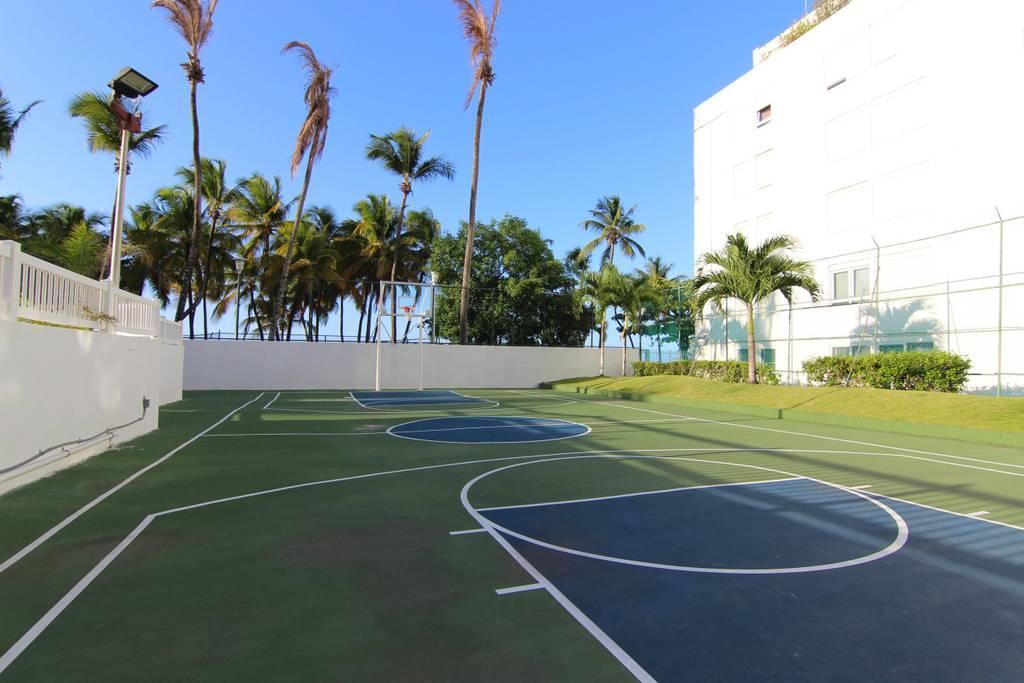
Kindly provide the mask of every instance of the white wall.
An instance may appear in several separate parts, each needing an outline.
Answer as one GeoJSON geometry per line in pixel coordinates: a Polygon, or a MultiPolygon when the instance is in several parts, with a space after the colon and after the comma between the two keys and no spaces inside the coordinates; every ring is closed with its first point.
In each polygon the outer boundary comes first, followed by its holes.
{"type": "Polygon", "coordinates": [[[8,470],[55,444],[90,436],[141,417],[143,396],[151,401],[144,420],[81,447],[72,447],[72,453],[54,452],[17,469],[0,473],[0,491],[15,486],[158,427],[158,404],[180,396],[181,345],[162,344],[159,339],[66,329],[22,322],[0,321],[0,435],[0,470],[8,470]],[[175,357],[179,379],[175,380],[175,357]]]}
{"type": "Polygon", "coordinates": [[[160,362],[160,381],[159,406],[182,400],[183,382],[184,348],[180,340],[161,340],[159,354],[160,362]]]}
{"type": "MultiPolygon", "coordinates": [[[[800,317],[792,336],[787,334],[788,319],[763,315],[759,337],[778,340],[793,336],[824,342],[793,350],[796,369],[807,356],[856,343],[852,332],[863,326],[864,307],[835,300],[832,276],[837,271],[868,268],[868,292],[893,301],[892,308],[912,308],[935,321],[936,347],[968,352],[982,376],[972,382],[978,388],[995,383],[999,293],[970,296],[978,288],[991,288],[1000,268],[996,220],[1024,216],[1024,133],[1018,113],[1024,109],[1024,89],[1012,78],[1024,70],[1024,3],[1019,0],[982,0],[972,3],[925,0],[854,0],[846,7],[785,48],[755,52],[755,68],[694,109],[695,186],[694,256],[722,247],[727,234],[740,231],[756,241],[778,232],[795,236],[802,246],[797,256],[813,262],[826,304],[841,308],[800,317]],[[770,104],[772,122],[758,126],[757,111],[770,104]],[[947,279],[953,289],[951,312],[943,297],[947,279]],[[935,236],[985,225],[986,229],[944,237],[935,236]],[[876,259],[875,240],[884,248],[876,259]]],[[[1007,223],[1003,272],[1024,272],[1024,252],[1009,245],[1019,241],[1024,222],[1007,223]]],[[[1020,282],[1004,282],[1004,314],[1020,301],[1020,282]]],[[[1006,354],[1003,372],[1020,372],[1007,381],[1024,385],[1024,367],[1006,354]]],[[[1004,346],[1021,335],[1017,329],[1004,330],[1004,346]]],[[[880,332],[898,334],[898,314],[887,316],[894,325],[880,332]]],[[[711,333],[709,341],[722,346],[725,337],[711,333]]],[[[722,358],[725,348],[705,350],[722,358]]],[[[797,307],[809,302],[798,294],[797,307]]]]}
{"type": "MultiPolygon", "coordinates": [[[[373,389],[377,346],[371,344],[185,340],[184,389],[373,389]]],[[[599,373],[600,350],[593,348],[498,347],[439,345],[423,344],[424,387],[477,388],[524,388],[537,386],[540,382],[579,376],[593,376],[599,373]]],[[[417,388],[419,378],[420,346],[415,344],[386,345],[382,346],[382,388],[417,388]]],[[[612,376],[620,375],[622,349],[610,348],[606,350],[605,373],[612,376]]],[[[638,359],[638,351],[627,350],[627,374],[632,374],[631,362],[638,359]]]]}

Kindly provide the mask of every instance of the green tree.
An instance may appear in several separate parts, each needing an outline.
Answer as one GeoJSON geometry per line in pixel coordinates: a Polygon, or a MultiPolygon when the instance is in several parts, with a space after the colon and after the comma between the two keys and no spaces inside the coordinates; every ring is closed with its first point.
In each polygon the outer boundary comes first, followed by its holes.
{"type": "Polygon", "coordinates": [[[10,156],[17,130],[29,112],[36,106],[41,103],[41,99],[34,101],[20,111],[16,111],[11,103],[4,95],[0,89],[0,156],[10,156]]]}
{"type": "MultiPolygon", "coordinates": [[[[517,345],[582,346],[588,332],[590,319],[570,268],[552,254],[549,240],[545,239],[522,218],[507,215],[503,220],[477,225],[476,246],[472,277],[474,285],[470,293],[470,320],[467,341],[473,344],[487,343],[517,345]]],[[[458,235],[442,235],[435,240],[429,269],[438,273],[440,283],[457,283],[461,277],[462,256],[468,235],[468,225],[463,224],[458,235]]],[[[454,339],[460,331],[461,288],[441,286],[436,293],[436,332],[442,339],[454,339]]]]}
{"type": "Polygon", "coordinates": [[[87,212],[84,208],[65,203],[59,203],[31,213],[23,218],[18,229],[18,240],[22,243],[22,247],[25,252],[59,265],[63,264],[61,245],[72,233],[77,225],[84,224],[89,231],[96,232],[103,226],[106,219],[102,214],[87,212]]]}
{"type": "MultiPolygon", "coordinates": [[[[206,238],[206,246],[201,273],[201,283],[198,296],[202,302],[204,338],[208,338],[207,326],[208,322],[207,302],[211,278],[216,281],[214,289],[219,290],[223,288],[226,271],[221,262],[217,268],[211,269],[215,249],[219,243],[223,243],[224,239],[218,239],[217,228],[227,216],[229,208],[240,196],[240,188],[238,183],[232,184],[227,181],[226,171],[227,165],[223,160],[203,158],[201,164],[202,193],[205,201],[205,215],[209,228],[206,238]]],[[[177,175],[185,185],[195,186],[195,176],[191,167],[183,167],[177,170],[177,175]]],[[[235,237],[232,233],[230,242],[235,237]]],[[[214,296],[214,301],[220,297],[214,296]]]]}
{"type": "Polygon", "coordinates": [[[101,269],[105,250],[104,240],[102,236],[93,230],[87,222],[81,221],[73,226],[68,234],[59,244],[59,265],[65,268],[90,278],[98,278],[101,269]]]}
{"type": "MultiPolygon", "coordinates": [[[[397,239],[399,243],[404,224],[406,209],[409,195],[413,192],[413,183],[441,178],[452,180],[455,172],[452,164],[441,156],[423,158],[424,146],[430,134],[429,130],[419,137],[410,129],[404,126],[395,131],[382,136],[371,135],[365,153],[368,160],[381,162],[385,169],[400,177],[399,187],[402,197],[398,213],[397,232],[397,239]]],[[[390,280],[395,280],[399,255],[396,251],[391,266],[390,280]]],[[[392,341],[397,342],[396,320],[392,319],[392,341]]],[[[398,292],[394,290],[393,295],[397,303],[398,292]]]]}
{"type": "Polygon", "coordinates": [[[279,317],[283,312],[285,294],[294,248],[295,237],[299,231],[314,164],[322,155],[326,144],[330,114],[330,101],[336,91],[331,85],[332,71],[320,62],[309,45],[300,41],[291,41],[284,47],[283,52],[298,51],[307,72],[307,80],[304,98],[307,110],[305,119],[296,138],[296,143],[291,160],[291,173],[293,177],[302,161],[306,157],[306,168],[301,192],[298,201],[295,220],[284,257],[281,281],[278,288],[277,301],[271,312],[273,334],[280,339],[279,317]]]}
{"type": "Polygon", "coordinates": [[[591,218],[581,223],[584,229],[597,231],[599,235],[581,248],[580,258],[588,258],[600,245],[605,244],[601,259],[602,266],[614,264],[617,249],[632,260],[638,253],[641,257],[646,256],[643,247],[632,237],[644,231],[646,226],[636,223],[633,216],[636,206],[626,209],[617,195],[601,197],[595,208],[590,210],[591,218]]]}
{"type": "Polygon", "coordinates": [[[478,91],[479,95],[475,121],[469,211],[462,270],[462,284],[460,298],[459,331],[459,342],[466,345],[468,338],[469,290],[474,252],[481,133],[486,95],[495,78],[492,62],[496,41],[496,22],[500,12],[501,0],[495,0],[488,18],[481,0],[454,0],[457,7],[465,38],[469,42],[471,63],[473,68],[472,83],[464,105],[467,109],[478,91]]]}
{"type": "Polygon", "coordinates": [[[618,302],[618,291],[621,287],[620,282],[623,276],[619,272],[614,265],[608,265],[598,271],[590,271],[583,273],[581,283],[582,294],[591,305],[598,322],[600,358],[599,375],[604,376],[605,362],[605,353],[607,334],[607,310],[618,302]]]}
{"type": "Polygon", "coordinates": [[[633,334],[642,333],[642,323],[647,311],[655,306],[660,294],[657,285],[644,275],[611,275],[609,283],[612,304],[621,311],[622,354],[621,359],[621,373],[624,377],[626,372],[627,344],[633,334]]]}
{"type": "MultiPolygon", "coordinates": [[[[110,98],[100,92],[86,91],[75,95],[68,106],[68,113],[74,118],[80,119],[85,127],[87,147],[91,153],[107,152],[114,155],[114,173],[118,171],[121,133],[117,117],[110,108],[110,98]]],[[[160,125],[129,134],[129,156],[147,157],[162,140],[166,126],[160,125]]],[[[129,159],[128,172],[132,166],[129,159]]]]}
{"type": "MultiPolygon", "coordinates": [[[[186,263],[183,279],[187,284],[188,291],[192,291],[193,274],[199,271],[199,250],[202,216],[202,190],[200,144],[200,130],[197,103],[197,86],[205,81],[205,75],[200,58],[200,52],[207,42],[212,31],[213,17],[219,0],[153,0],[151,7],[166,10],[169,21],[187,44],[187,61],[181,65],[186,75],[190,93],[190,106],[193,134],[192,154],[195,173],[193,188],[193,211],[191,235],[187,244],[186,263]]],[[[176,309],[175,320],[180,321],[194,312],[196,302],[190,302],[191,310],[186,311],[184,299],[179,299],[176,309]]]]}
{"type": "Polygon", "coordinates": [[[693,280],[693,307],[696,315],[700,317],[708,304],[719,306],[730,298],[739,300],[746,306],[747,314],[748,383],[757,384],[754,306],[778,292],[791,304],[794,288],[804,289],[815,302],[820,296],[820,286],[813,276],[813,266],[808,262],[791,259],[785,252],[796,247],[796,242],[792,237],[784,235],[774,236],[751,248],[742,232],[727,236],[726,245],[722,250],[706,252],[700,259],[701,266],[693,280]]]}

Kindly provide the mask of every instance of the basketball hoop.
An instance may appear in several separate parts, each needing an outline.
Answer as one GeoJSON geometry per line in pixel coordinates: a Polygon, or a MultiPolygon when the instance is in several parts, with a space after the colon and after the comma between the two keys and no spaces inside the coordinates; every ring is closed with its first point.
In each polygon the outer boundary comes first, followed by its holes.
{"type": "Polygon", "coordinates": [[[409,305],[404,305],[400,307],[401,312],[405,315],[407,320],[411,321],[414,315],[415,311],[415,306],[409,305]]]}

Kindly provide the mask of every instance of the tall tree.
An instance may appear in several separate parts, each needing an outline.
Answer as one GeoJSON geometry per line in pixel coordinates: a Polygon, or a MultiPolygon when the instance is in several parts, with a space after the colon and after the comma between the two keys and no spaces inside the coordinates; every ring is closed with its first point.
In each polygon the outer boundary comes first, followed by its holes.
{"type": "Polygon", "coordinates": [[[607,333],[607,309],[616,304],[618,299],[618,292],[623,275],[612,265],[608,265],[598,271],[585,272],[582,276],[581,284],[583,295],[591,304],[599,321],[599,374],[603,377],[605,366],[605,352],[607,333]]]}
{"type": "Polygon", "coordinates": [[[27,114],[36,106],[41,103],[41,99],[34,101],[20,111],[16,111],[11,103],[4,95],[0,89],[0,156],[9,156],[12,149],[16,133],[20,125],[24,120],[27,114]]]}
{"type": "MultiPolygon", "coordinates": [[[[197,105],[197,86],[205,81],[205,75],[200,59],[200,52],[207,42],[212,31],[213,17],[219,0],[153,0],[151,7],[165,9],[170,22],[187,44],[187,61],[181,65],[186,75],[190,91],[190,104],[193,132],[193,166],[195,173],[193,188],[194,201],[191,233],[187,247],[184,286],[191,292],[194,273],[199,271],[199,245],[202,216],[202,173],[200,151],[200,130],[197,105]]],[[[180,321],[193,313],[198,302],[192,302],[186,311],[186,301],[182,298],[177,303],[175,320],[180,321]]]]}
{"type": "Polygon", "coordinates": [[[646,229],[645,225],[636,223],[633,216],[636,207],[626,208],[617,194],[600,198],[594,209],[590,210],[591,217],[582,223],[582,228],[599,232],[598,236],[582,247],[580,253],[580,258],[588,258],[600,245],[605,245],[601,257],[601,265],[613,264],[617,249],[623,254],[632,259],[638,254],[643,257],[646,255],[642,247],[633,237],[646,229]]]}
{"type": "Polygon", "coordinates": [[[460,305],[460,343],[467,344],[469,300],[468,295],[474,246],[474,237],[478,183],[481,131],[487,90],[493,84],[495,77],[492,62],[496,41],[495,29],[501,6],[500,0],[495,0],[488,18],[481,0],[455,0],[464,34],[470,45],[470,57],[473,70],[472,81],[464,106],[468,108],[478,90],[479,96],[475,122],[473,148],[473,160],[467,235],[463,265],[460,305]]]}
{"type": "MultiPolygon", "coordinates": [[[[201,276],[201,284],[198,297],[202,302],[203,310],[204,338],[208,338],[207,329],[208,320],[207,297],[211,275],[211,262],[215,246],[219,242],[216,238],[217,229],[227,214],[229,208],[240,196],[239,183],[228,183],[226,175],[226,162],[222,160],[204,158],[201,162],[202,194],[206,204],[205,211],[209,225],[201,276]]],[[[177,170],[178,177],[185,183],[194,186],[194,173],[191,167],[183,167],[177,170]]]]}
{"type": "MultiPolygon", "coordinates": [[[[402,195],[398,216],[396,242],[400,244],[408,198],[412,192],[414,182],[432,180],[438,178],[452,179],[455,173],[454,166],[441,156],[424,158],[423,153],[425,144],[430,134],[429,130],[419,137],[410,129],[404,126],[395,131],[383,136],[372,135],[365,152],[368,160],[381,162],[385,169],[400,177],[399,189],[402,195]]],[[[396,250],[391,265],[390,279],[394,282],[400,254],[396,250]]],[[[397,318],[392,318],[392,343],[396,342],[397,330],[397,318]]],[[[396,289],[393,293],[396,310],[398,293],[396,289]]]]}
{"type": "Polygon", "coordinates": [[[642,323],[647,311],[653,308],[658,297],[658,291],[656,287],[645,275],[624,275],[614,278],[612,285],[612,299],[614,304],[621,312],[622,353],[621,358],[621,373],[624,377],[626,373],[627,342],[633,334],[638,333],[642,334],[642,323]]]}
{"type": "Polygon", "coordinates": [[[277,303],[272,312],[273,334],[278,334],[279,317],[283,310],[285,292],[294,248],[315,161],[322,156],[326,142],[330,115],[330,100],[336,92],[331,85],[332,70],[321,63],[309,45],[300,41],[291,41],[283,48],[282,52],[297,51],[307,72],[307,79],[304,99],[307,111],[305,120],[296,138],[296,144],[291,160],[291,173],[293,177],[304,157],[307,161],[303,185],[298,201],[294,226],[289,237],[287,250],[285,255],[281,281],[278,288],[277,303]]]}
{"type": "Polygon", "coordinates": [[[794,288],[804,289],[814,302],[820,298],[820,286],[813,276],[814,269],[811,263],[792,259],[785,252],[797,246],[795,239],[786,235],[774,236],[751,248],[742,232],[727,236],[725,247],[718,251],[706,252],[700,259],[700,267],[692,282],[694,314],[700,317],[709,302],[718,306],[730,298],[741,301],[747,310],[748,383],[757,384],[754,307],[760,302],[769,298],[776,292],[781,293],[788,303],[792,303],[794,288]]]}

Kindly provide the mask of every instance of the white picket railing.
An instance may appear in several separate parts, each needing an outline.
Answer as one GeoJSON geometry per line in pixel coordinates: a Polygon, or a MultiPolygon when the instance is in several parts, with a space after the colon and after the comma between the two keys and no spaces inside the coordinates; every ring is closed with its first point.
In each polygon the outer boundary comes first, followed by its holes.
{"type": "Polygon", "coordinates": [[[12,241],[0,241],[0,319],[13,320],[19,319],[96,330],[102,330],[124,334],[158,337],[161,333],[160,303],[122,290],[111,290],[110,282],[94,280],[21,252],[19,243],[12,241]]]}

